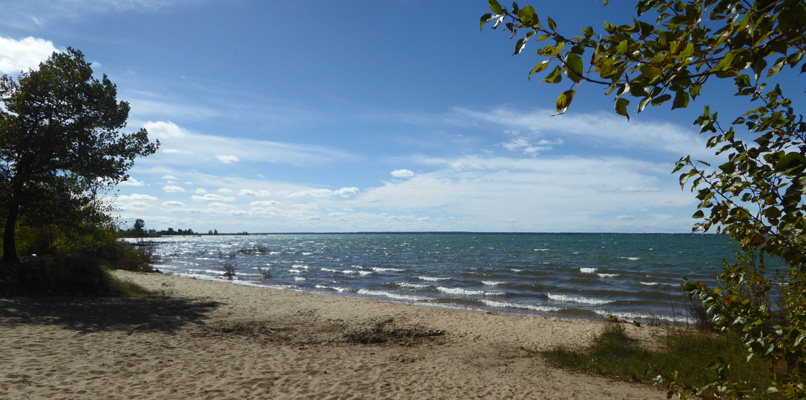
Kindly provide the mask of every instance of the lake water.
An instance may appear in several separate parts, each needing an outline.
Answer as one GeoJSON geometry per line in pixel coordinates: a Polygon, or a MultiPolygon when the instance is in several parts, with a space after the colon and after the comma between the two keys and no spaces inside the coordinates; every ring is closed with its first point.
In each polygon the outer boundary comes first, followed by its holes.
{"type": "Polygon", "coordinates": [[[714,285],[724,259],[733,259],[735,246],[724,236],[713,235],[611,234],[380,234],[278,234],[238,236],[177,236],[148,239],[155,243],[155,251],[161,261],[155,266],[163,272],[206,279],[223,279],[224,265],[235,269],[234,283],[397,301],[426,305],[500,312],[579,318],[598,318],[611,315],[629,319],[679,321],[686,319],[681,284],[683,276],[714,285]]]}

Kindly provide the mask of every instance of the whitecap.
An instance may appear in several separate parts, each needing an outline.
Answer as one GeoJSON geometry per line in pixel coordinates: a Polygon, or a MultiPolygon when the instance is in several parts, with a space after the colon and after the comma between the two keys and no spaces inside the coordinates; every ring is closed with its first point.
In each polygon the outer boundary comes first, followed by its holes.
{"type": "Polygon", "coordinates": [[[632,312],[614,312],[603,310],[594,310],[595,313],[604,317],[614,316],[615,317],[628,320],[659,320],[676,323],[682,322],[688,324],[693,324],[694,320],[690,318],[679,316],[658,315],[644,314],[632,312]]]}
{"type": "Polygon", "coordinates": [[[618,257],[621,259],[632,261],[637,261],[641,259],[640,257],[618,257]]]}
{"type": "Polygon", "coordinates": [[[484,299],[479,300],[486,305],[491,307],[504,308],[510,308],[525,309],[542,312],[556,312],[561,310],[560,308],[547,306],[540,306],[527,304],[504,302],[484,299]]]}
{"type": "Polygon", "coordinates": [[[601,278],[611,278],[619,276],[619,274],[609,273],[598,273],[597,275],[601,278]]]}
{"type": "Polygon", "coordinates": [[[419,289],[425,289],[430,287],[430,285],[420,284],[416,284],[404,282],[396,282],[398,283],[394,283],[394,285],[402,288],[419,289]]]}
{"type": "Polygon", "coordinates": [[[407,271],[405,269],[397,268],[389,268],[375,267],[371,267],[372,270],[376,272],[403,272],[407,271]]]}
{"type": "Polygon", "coordinates": [[[590,298],[580,296],[556,295],[549,293],[547,293],[548,298],[555,301],[576,303],[594,305],[599,305],[606,304],[614,302],[614,300],[606,300],[602,299],[590,298]]]}
{"type": "Polygon", "coordinates": [[[640,281],[640,282],[642,285],[653,286],[659,285],[659,283],[657,282],[646,282],[640,281]]]}
{"type": "Polygon", "coordinates": [[[481,281],[482,284],[486,286],[496,286],[505,285],[509,282],[501,281],[481,281]]]}
{"type": "Polygon", "coordinates": [[[545,248],[537,248],[533,249],[533,251],[537,251],[541,252],[548,251],[551,249],[545,248]]]}
{"type": "Polygon", "coordinates": [[[318,284],[314,286],[317,289],[326,290],[330,290],[335,291],[341,293],[342,293],[349,290],[343,287],[333,286],[334,287],[318,284]]]}
{"type": "Polygon", "coordinates": [[[357,293],[361,295],[380,296],[398,300],[410,301],[417,302],[427,300],[427,298],[416,296],[403,295],[382,291],[366,289],[360,289],[357,293]]]}
{"type": "Polygon", "coordinates": [[[597,268],[581,267],[579,270],[580,273],[590,274],[594,273],[598,270],[597,268]]]}
{"type": "Polygon", "coordinates": [[[451,288],[439,286],[437,290],[441,292],[454,295],[469,296],[498,296],[506,294],[502,292],[497,292],[478,290],[470,290],[458,288],[451,288]]]}
{"type": "Polygon", "coordinates": [[[421,280],[435,282],[442,281],[446,281],[452,279],[448,277],[435,277],[421,276],[416,277],[421,280]]]}
{"type": "Polygon", "coordinates": [[[303,277],[295,277],[295,279],[293,280],[298,281],[306,281],[307,279],[303,277]]]}

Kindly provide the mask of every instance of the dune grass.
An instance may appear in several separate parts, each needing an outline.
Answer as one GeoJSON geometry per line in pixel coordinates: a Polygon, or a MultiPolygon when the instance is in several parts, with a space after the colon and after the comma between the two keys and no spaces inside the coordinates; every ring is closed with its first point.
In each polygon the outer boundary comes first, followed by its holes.
{"type": "Polygon", "coordinates": [[[655,349],[648,348],[626,334],[623,324],[608,321],[604,326],[603,330],[589,347],[579,350],[564,348],[556,348],[540,353],[554,365],[579,372],[600,374],[619,380],[655,384],[659,375],[665,376],[661,384],[667,390],[670,380],[676,379],[676,384],[683,387],[702,387],[716,380],[717,373],[714,369],[720,365],[730,365],[730,380],[736,382],[747,382],[745,390],[756,389],[756,393],[763,393],[771,384],[773,376],[768,365],[756,359],[746,361],[747,353],[739,337],[729,334],[719,334],[688,329],[671,328],[660,340],[660,346],[655,349]],[[713,362],[717,360],[723,360],[721,364],[713,362]]]}

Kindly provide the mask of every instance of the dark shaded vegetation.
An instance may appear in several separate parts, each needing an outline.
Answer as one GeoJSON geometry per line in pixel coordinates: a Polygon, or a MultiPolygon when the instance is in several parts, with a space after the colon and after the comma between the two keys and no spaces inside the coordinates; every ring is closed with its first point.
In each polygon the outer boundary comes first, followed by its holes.
{"type": "Polygon", "coordinates": [[[149,294],[146,290],[128,282],[120,280],[111,275],[107,267],[102,264],[102,260],[92,255],[77,255],[68,254],[56,256],[33,257],[23,260],[17,264],[0,264],[0,296],[140,296],[149,294]]]}

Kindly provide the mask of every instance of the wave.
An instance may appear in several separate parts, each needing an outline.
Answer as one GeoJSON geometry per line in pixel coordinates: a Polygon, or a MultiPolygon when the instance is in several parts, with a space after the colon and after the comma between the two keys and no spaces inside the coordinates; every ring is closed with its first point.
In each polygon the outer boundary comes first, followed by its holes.
{"type": "Polygon", "coordinates": [[[547,293],[547,297],[551,300],[563,302],[567,302],[583,304],[594,305],[599,305],[608,304],[614,302],[614,300],[608,300],[578,296],[558,295],[547,293]]]}
{"type": "Polygon", "coordinates": [[[360,289],[357,293],[361,295],[376,296],[385,297],[398,300],[417,302],[425,301],[429,300],[428,298],[417,296],[404,295],[383,291],[374,290],[368,289],[360,289]]]}
{"type": "Polygon", "coordinates": [[[619,257],[619,259],[622,259],[632,261],[637,261],[641,259],[640,257],[619,257]]]}
{"type": "Polygon", "coordinates": [[[417,284],[405,282],[393,282],[388,284],[388,285],[402,288],[415,289],[426,289],[431,287],[430,285],[422,284],[417,284]]]}
{"type": "Polygon", "coordinates": [[[406,270],[407,269],[395,268],[375,267],[371,267],[371,271],[372,270],[376,272],[405,272],[406,270]]]}
{"type": "Polygon", "coordinates": [[[293,280],[298,281],[306,281],[307,279],[303,277],[295,277],[295,279],[293,280]]]}
{"type": "Polygon", "coordinates": [[[610,278],[617,277],[621,274],[607,273],[598,273],[597,275],[601,278],[610,278]]]}
{"type": "Polygon", "coordinates": [[[486,286],[499,286],[508,284],[508,282],[502,281],[481,281],[482,284],[486,286]]]}
{"type": "Polygon", "coordinates": [[[479,300],[484,304],[491,307],[501,308],[516,309],[524,309],[542,312],[556,312],[561,310],[560,308],[548,306],[540,306],[527,304],[506,302],[496,301],[484,299],[479,300]]]}
{"type": "Polygon", "coordinates": [[[537,248],[533,249],[533,251],[537,251],[541,252],[548,251],[551,249],[545,248],[537,248]]]}
{"type": "Polygon", "coordinates": [[[449,280],[452,278],[446,277],[434,277],[422,276],[418,276],[417,278],[424,281],[436,282],[449,280]]]}
{"type": "Polygon", "coordinates": [[[597,268],[581,267],[580,269],[579,267],[579,272],[585,274],[590,274],[594,273],[599,269],[597,268]]]}
{"type": "Polygon", "coordinates": [[[661,283],[655,282],[646,282],[640,281],[640,284],[650,286],[655,286],[660,284],[661,283]]]}
{"type": "Polygon", "coordinates": [[[335,291],[340,293],[349,292],[349,289],[347,289],[343,287],[333,286],[334,287],[318,284],[314,286],[316,289],[327,290],[335,291]]]}
{"type": "Polygon", "coordinates": [[[441,292],[454,295],[471,296],[499,296],[506,294],[502,292],[496,292],[480,290],[470,290],[458,288],[451,288],[440,286],[436,289],[441,292]]]}
{"type": "Polygon", "coordinates": [[[603,310],[594,310],[595,313],[604,317],[612,316],[628,320],[659,320],[676,323],[694,324],[694,320],[690,318],[681,316],[658,315],[652,314],[647,314],[632,312],[614,312],[603,310]]]}

